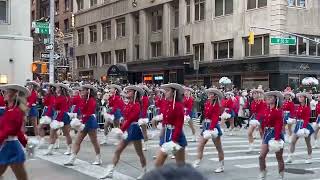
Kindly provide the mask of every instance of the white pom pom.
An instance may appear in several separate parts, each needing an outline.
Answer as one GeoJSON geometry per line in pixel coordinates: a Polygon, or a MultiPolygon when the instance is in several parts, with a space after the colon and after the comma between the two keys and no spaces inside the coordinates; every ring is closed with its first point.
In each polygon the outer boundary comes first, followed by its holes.
{"type": "Polygon", "coordinates": [[[223,112],[221,116],[221,119],[226,119],[224,120],[231,118],[231,114],[227,113],[228,112],[223,112]]]}
{"type": "Polygon", "coordinates": [[[70,124],[72,126],[70,127],[76,130],[81,131],[83,130],[85,126],[82,122],[82,121],[77,118],[73,118],[70,124]]]}
{"type": "Polygon", "coordinates": [[[218,128],[214,128],[214,130],[207,130],[203,132],[203,136],[205,140],[206,139],[217,138],[219,133],[217,129],[218,128]]]}
{"type": "Polygon", "coordinates": [[[308,137],[310,135],[310,131],[308,129],[304,128],[304,137],[308,137]]]}
{"type": "Polygon", "coordinates": [[[113,123],[114,119],[114,115],[108,113],[104,113],[103,116],[106,122],[108,122],[113,123]]]}
{"type": "Polygon", "coordinates": [[[51,118],[47,116],[44,116],[40,118],[39,123],[42,124],[50,124],[52,120],[51,118]]]}
{"type": "Polygon", "coordinates": [[[209,140],[207,139],[211,139],[212,138],[210,130],[205,130],[203,133],[203,138],[209,140]]]}
{"type": "Polygon", "coordinates": [[[162,128],[162,123],[158,123],[157,128],[157,129],[161,130],[163,127],[162,128]]]}
{"type": "Polygon", "coordinates": [[[185,115],[184,118],[184,122],[187,123],[191,120],[190,116],[189,115],[185,115]]]}
{"type": "Polygon", "coordinates": [[[252,119],[249,121],[249,125],[252,126],[259,126],[260,124],[260,122],[259,121],[255,119],[252,119]]]}
{"type": "Polygon", "coordinates": [[[163,119],[163,115],[161,114],[159,115],[158,115],[152,118],[154,119],[151,120],[156,121],[162,121],[163,119]]]}
{"type": "Polygon", "coordinates": [[[128,134],[129,133],[125,132],[122,134],[122,139],[126,140],[128,138],[128,134]]]}
{"type": "Polygon", "coordinates": [[[140,125],[145,125],[149,122],[148,118],[140,118],[138,122],[139,125],[142,126],[140,125]]]}
{"type": "Polygon", "coordinates": [[[116,143],[120,142],[121,139],[124,139],[124,135],[125,136],[121,129],[117,128],[112,128],[110,132],[108,133],[107,138],[109,143],[116,143]]]}
{"type": "Polygon", "coordinates": [[[318,128],[319,126],[319,124],[315,122],[313,122],[312,125],[312,127],[314,130],[318,128]]]}
{"type": "Polygon", "coordinates": [[[171,153],[174,154],[182,148],[181,146],[177,144],[172,141],[170,141],[168,142],[163,144],[161,148],[161,151],[167,154],[171,153]]]}
{"type": "Polygon", "coordinates": [[[54,129],[55,130],[63,127],[64,125],[64,123],[62,122],[56,121],[58,120],[53,120],[50,124],[50,128],[54,129]]]}
{"type": "Polygon", "coordinates": [[[284,141],[282,140],[277,141],[273,139],[271,140],[270,140],[268,144],[269,146],[269,151],[272,152],[277,152],[284,148],[284,141]]]}
{"type": "Polygon", "coordinates": [[[292,118],[288,118],[287,123],[287,124],[291,124],[289,125],[294,124],[296,123],[296,119],[292,118]]]}
{"type": "Polygon", "coordinates": [[[68,113],[68,116],[71,118],[69,119],[77,118],[77,113],[68,113]]]}
{"type": "Polygon", "coordinates": [[[299,129],[296,134],[298,137],[304,137],[305,135],[305,130],[303,129],[299,129]]]}

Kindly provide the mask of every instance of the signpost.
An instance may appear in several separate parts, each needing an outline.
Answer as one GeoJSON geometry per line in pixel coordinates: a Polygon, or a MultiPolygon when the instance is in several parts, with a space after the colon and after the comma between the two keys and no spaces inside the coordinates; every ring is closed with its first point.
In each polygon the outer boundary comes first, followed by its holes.
{"type": "Polygon", "coordinates": [[[273,45],[296,45],[296,38],[292,38],[276,37],[271,37],[270,40],[270,44],[273,45]]]}
{"type": "Polygon", "coordinates": [[[49,23],[45,22],[33,22],[32,25],[35,29],[35,33],[42,34],[44,34],[49,35],[50,33],[49,27],[49,23]]]}
{"type": "MultiPolygon", "coordinates": [[[[41,59],[49,60],[50,58],[50,53],[41,53],[41,59]]],[[[60,58],[60,55],[56,54],[55,53],[53,59],[55,60],[60,58]]]]}

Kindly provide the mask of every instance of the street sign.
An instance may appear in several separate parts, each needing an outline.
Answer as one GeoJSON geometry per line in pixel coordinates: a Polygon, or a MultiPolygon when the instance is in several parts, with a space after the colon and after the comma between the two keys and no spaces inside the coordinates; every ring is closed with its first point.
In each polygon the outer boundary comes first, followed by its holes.
{"type": "Polygon", "coordinates": [[[45,49],[48,50],[52,50],[53,49],[53,45],[51,43],[50,45],[46,45],[45,49]]]}
{"type": "Polygon", "coordinates": [[[271,37],[270,40],[270,44],[273,45],[296,45],[296,38],[292,38],[276,37],[271,37]]]}
{"type": "Polygon", "coordinates": [[[35,33],[44,34],[49,34],[49,23],[45,22],[33,22],[32,25],[35,29],[35,33]]]}
{"type": "MultiPolygon", "coordinates": [[[[50,59],[50,53],[41,53],[41,59],[50,59]]],[[[54,54],[54,58],[55,60],[60,58],[60,55],[56,54],[54,54]]]]}

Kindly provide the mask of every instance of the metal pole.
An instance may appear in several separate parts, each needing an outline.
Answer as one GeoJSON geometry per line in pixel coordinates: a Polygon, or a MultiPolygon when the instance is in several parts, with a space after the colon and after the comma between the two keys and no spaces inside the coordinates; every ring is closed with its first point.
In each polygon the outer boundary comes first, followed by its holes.
{"type": "Polygon", "coordinates": [[[50,0],[50,27],[49,25],[50,31],[49,29],[50,35],[50,45],[51,43],[53,47],[50,51],[49,68],[49,81],[50,83],[54,83],[54,43],[55,27],[54,20],[55,4],[55,0],[50,0]]]}

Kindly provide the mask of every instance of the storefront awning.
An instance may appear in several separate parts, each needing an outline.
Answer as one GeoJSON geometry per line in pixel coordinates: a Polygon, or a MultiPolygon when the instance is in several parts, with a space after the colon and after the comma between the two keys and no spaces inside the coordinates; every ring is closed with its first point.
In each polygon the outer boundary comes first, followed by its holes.
{"type": "Polygon", "coordinates": [[[127,65],[123,64],[118,64],[110,66],[107,72],[107,76],[127,76],[128,70],[127,65]]]}

